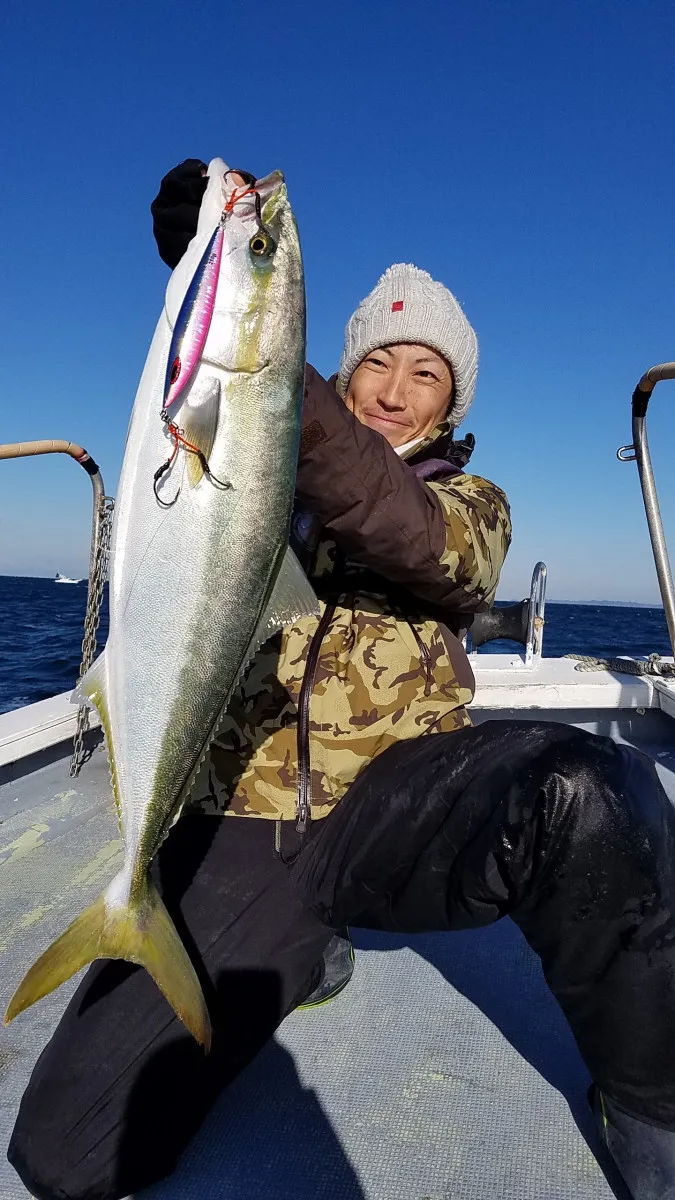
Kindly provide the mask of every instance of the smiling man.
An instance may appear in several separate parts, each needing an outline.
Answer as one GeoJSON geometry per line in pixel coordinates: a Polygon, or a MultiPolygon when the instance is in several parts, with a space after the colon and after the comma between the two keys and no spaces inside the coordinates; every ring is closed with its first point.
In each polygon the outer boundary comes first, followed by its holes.
{"type": "MultiPolygon", "coordinates": [[[[391,266],[349,320],[339,372],[329,383],[307,366],[292,541],[321,601],[321,615],[304,618],[261,647],[234,696],[187,813],[159,850],[153,870],[167,907],[190,947],[208,998],[215,1038],[207,1057],[176,1018],[147,973],[123,963],[98,963],[90,969],[32,1074],[10,1146],[10,1158],[37,1200],[117,1200],[168,1174],[213,1103],[296,1005],[322,1002],[346,985],[353,970],[347,924],[408,932],[470,928],[510,915],[538,954],[595,1082],[592,1101],[600,1130],[637,1200],[675,1200],[675,871],[675,817],[651,762],[626,747],[566,725],[504,720],[473,726],[466,709],[473,696],[473,676],[459,637],[473,615],[491,605],[511,534],[508,502],[496,484],[466,470],[474,438],[453,438],[473,400],[477,369],[477,337],[452,292],[414,265],[391,266]]],[[[206,167],[190,159],[166,176],[152,210],[161,257],[173,268],[194,234],[206,167]]]]}
{"type": "Polygon", "coordinates": [[[447,415],[449,398],[453,390],[452,370],[441,354],[422,345],[408,344],[395,344],[381,347],[367,354],[355,369],[350,379],[345,399],[347,406],[360,422],[380,432],[398,452],[411,450],[424,436],[432,431],[447,415]]]}

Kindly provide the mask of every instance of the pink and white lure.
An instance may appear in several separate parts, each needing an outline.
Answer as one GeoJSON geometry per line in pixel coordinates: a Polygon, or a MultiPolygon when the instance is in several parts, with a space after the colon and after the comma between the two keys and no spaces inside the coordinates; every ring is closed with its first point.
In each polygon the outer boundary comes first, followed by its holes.
{"type": "Polygon", "coordinates": [[[217,227],[209,241],[187,290],[177,317],[169,350],[163,400],[163,412],[167,412],[177,401],[191,379],[200,359],[208,334],[213,316],[224,241],[224,229],[227,213],[224,212],[217,227]]]}

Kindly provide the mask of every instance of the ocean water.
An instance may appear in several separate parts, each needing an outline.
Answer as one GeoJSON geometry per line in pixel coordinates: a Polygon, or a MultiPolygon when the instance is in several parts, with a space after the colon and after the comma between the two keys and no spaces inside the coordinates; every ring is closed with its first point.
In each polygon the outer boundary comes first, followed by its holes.
{"type": "MultiPolygon", "coordinates": [[[[73,687],[78,676],[87,590],[86,583],[60,586],[49,579],[0,576],[0,713],[50,697],[73,687]]],[[[607,657],[622,653],[647,654],[654,652],[666,655],[671,653],[663,610],[659,608],[625,607],[552,603],[547,603],[543,650],[545,656],[559,656],[571,652],[607,657]]],[[[520,648],[509,642],[493,642],[482,648],[481,653],[509,652],[520,648]]],[[[108,627],[107,594],[103,603],[98,648],[104,645],[108,627]]]]}
{"type": "MultiPolygon", "coordinates": [[[[57,584],[51,579],[0,576],[0,713],[49,697],[72,688],[78,677],[87,595],[86,581],[76,585],[57,584]]],[[[108,628],[107,587],[99,630],[98,647],[104,646],[108,628]]]]}

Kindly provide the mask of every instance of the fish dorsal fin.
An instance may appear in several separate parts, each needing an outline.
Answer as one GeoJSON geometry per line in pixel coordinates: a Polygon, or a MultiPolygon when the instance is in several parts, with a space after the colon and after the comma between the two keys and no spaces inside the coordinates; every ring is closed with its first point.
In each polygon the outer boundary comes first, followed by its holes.
{"type": "Polygon", "coordinates": [[[319,616],[320,611],[318,599],[293,550],[288,545],[268,602],[255,630],[239,669],[231,691],[213,730],[209,743],[216,735],[226,715],[230,697],[237,688],[256,653],[266,641],[283,629],[305,616],[319,616]]]}
{"type": "Polygon", "coordinates": [[[307,616],[319,616],[320,610],[318,599],[293,550],[287,547],[274,585],[269,600],[256,628],[230,693],[213,727],[210,735],[185,791],[186,796],[192,791],[204,765],[211,743],[218,734],[226,718],[230,699],[255,655],[263,644],[282,629],[307,616]]]}
{"type": "Polygon", "coordinates": [[[293,550],[287,547],[269,600],[257,627],[251,644],[249,660],[266,640],[285,627],[305,616],[318,615],[320,611],[317,597],[293,550]]]}
{"type": "Polygon", "coordinates": [[[226,715],[229,699],[238,686],[256,653],[264,643],[284,628],[307,616],[319,616],[320,611],[318,599],[293,550],[288,545],[268,602],[255,630],[234,682],[230,693],[213,730],[209,743],[213,739],[226,715]]]}

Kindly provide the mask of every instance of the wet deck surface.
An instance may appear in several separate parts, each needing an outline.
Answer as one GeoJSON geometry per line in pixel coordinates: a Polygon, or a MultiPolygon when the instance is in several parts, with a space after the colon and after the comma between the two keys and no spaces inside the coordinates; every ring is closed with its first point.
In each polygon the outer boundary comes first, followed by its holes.
{"type": "MultiPolygon", "coordinates": [[[[545,985],[539,965],[513,924],[506,921],[477,932],[397,938],[356,930],[357,962],[353,981],[337,1000],[315,1011],[293,1013],[275,1039],[221,1099],[171,1179],[141,1194],[147,1200],[406,1200],[609,1200],[615,1195],[595,1157],[596,1144],[585,1101],[588,1078],[566,1023],[545,985]]],[[[0,786],[0,1001],[2,1008],[25,968],[113,876],[121,858],[103,751],[97,751],[76,782],[69,779],[67,760],[58,760],[0,786]]],[[[72,981],[0,1032],[0,1200],[25,1200],[27,1193],[3,1157],[19,1099],[33,1065],[74,988],[72,981]]],[[[612,733],[644,747],[655,757],[671,797],[675,800],[675,744],[671,724],[659,713],[615,722],[612,733]]]]}

